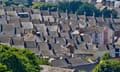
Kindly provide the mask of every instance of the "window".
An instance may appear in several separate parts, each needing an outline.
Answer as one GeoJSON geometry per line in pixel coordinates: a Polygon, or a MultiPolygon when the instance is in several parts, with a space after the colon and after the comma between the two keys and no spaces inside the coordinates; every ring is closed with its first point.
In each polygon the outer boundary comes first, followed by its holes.
{"type": "Polygon", "coordinates": [[[119,53],[115,53],[115,57],[119,57],[119,53]]]}
{"type": "Polygon", "coordinates": [[[119,52],[119,49],[117,48],[116,47],[115,52],[119,52]]]}

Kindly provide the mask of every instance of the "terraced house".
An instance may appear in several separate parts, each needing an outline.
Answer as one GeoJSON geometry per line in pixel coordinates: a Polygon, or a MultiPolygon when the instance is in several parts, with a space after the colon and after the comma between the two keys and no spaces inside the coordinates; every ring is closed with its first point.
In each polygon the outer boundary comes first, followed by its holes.
{"type": "MultiPolygon", "coordinates": [[[[84,69],[87,67],[88,71],[92,69],[96,63],[97,61],[97,58],[102,56],[104,53],[109,52],[114,56],[113,53],[115,54],[114,50],[116,51],[115,49],[118,44],[119,46],[119,40],[120,34],[116,32],[120,32],[120,19],[113,19],[111,14],[111,18],[104,18],[103,16],[99,17],[95,17],[95,15],[93,12],[93,16],[86,16],[85,12],[84,15],[70,14],[66,12],[67,13],[59,13],[58,11],[52,12],[48,10],[44,11],[43,10],[26,8],[18,7],[6,7],[0,6],[0,44],[8,45],[14,47],[16,47],[22,49],[29,49],[34,52],[37,56],[42,56],[45,58],[49,59],[53,66],[67,68],[84,69]],[[86,57],[94,57],[96,60],[92,61],[91,60],[87,60],[86,57]]],[[[120,55],[116,55],[116,56],[120,56],[120,55]]]]}

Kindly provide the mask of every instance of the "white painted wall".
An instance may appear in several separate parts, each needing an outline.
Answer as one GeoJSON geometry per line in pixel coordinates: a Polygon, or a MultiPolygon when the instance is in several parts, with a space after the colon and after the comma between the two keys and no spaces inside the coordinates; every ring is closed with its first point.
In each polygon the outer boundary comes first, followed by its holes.
{"type": "Polygon", "coordinates": [[[120,6],[120,1],[115,1],[115,5],[114,6],[115,8],[119,8],[120,6]]]}

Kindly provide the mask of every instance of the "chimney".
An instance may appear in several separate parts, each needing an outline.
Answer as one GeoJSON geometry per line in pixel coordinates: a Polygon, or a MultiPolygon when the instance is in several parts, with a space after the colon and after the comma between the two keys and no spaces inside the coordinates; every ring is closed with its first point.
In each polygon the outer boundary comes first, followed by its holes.
{"type": "Polygon", "coordinates": [[[96,17],[95,19],[96,15],[94,11],[93,14],[93,18],[96,24],[96,17]]]}
{"type": "Polygon", "coordinates": [[[111,21],[113,24],[113,14],[111,12],[111,21]]]}
{"type": "Polygon", "coordinates": [[[86,15],[86,11],[84,11],[84,19],[85,23],[87,19],[86,15]]]}
{"type": "Polygon", "coordinates": [[[59,8],[57,8],[57,17],[60,18],[59,8]]]}
{"type": "Polygon", "coordinates": [[[68,10],[66,8],[66,20],[68,20],[69,19],[68,10]]]}
{"type": "Polygon", "coordinates": [[[11,47],[14,43],[13,40],[14,39],[10,38],[10,43],[9,43],[11,47]]]}
{"type": "Polygon", "coordinates": [[[95,20],[95,12],[93,12],[93,17],[95,20]]]}
{"type": "Polygon", "coordinates": [[[48,15],[51,15],[50,8],[48,6],[48,15]]]}
{"type": "Polygon", "coordinates": [[[77,11],[76,13],[75,11],[76,21],[78,21],[79,17],[78,19],[77,11]]]}
{"type": "Polygon", "coordinates": [[[0,32],[2,32],[2,25],[0,25],[0,32]]]}
{"type": "Polygon", "coordinates": [[[104,23],[104,14],[102,12],[102,20],[104,23]]]}
{"type": "Polygon", "coordinates": [[[43,13],[40,13],[42,20],[40,21],[44,22],[43,13]]]}
{"type": "Polygon", "coordinates": [[[46,28],[46,30],[49,37],[50,33],[48,28],[46,28]]]}
{"type": "Polygon", "coordinates": [[[16,26],[14,29],[14,34],[16,34],[16,26]]]}

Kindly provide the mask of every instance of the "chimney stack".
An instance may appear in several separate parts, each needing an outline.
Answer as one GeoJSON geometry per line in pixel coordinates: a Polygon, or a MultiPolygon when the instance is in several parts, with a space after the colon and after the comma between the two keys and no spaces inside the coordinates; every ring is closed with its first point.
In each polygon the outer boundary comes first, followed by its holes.
{"type": "Polygon", "coordinates": [[[57,8],[57,17],[60,18],[59,8],[57,8]]]}
{"type": "Polygon", "coordinates": [[[86,15],[86,11],[84,11],[84,19],[85,23],[87,19],[86,15]]]}
{"type": "Polygon", "coordinates": [[[95,18],[95,12],[93,12],[93,18],[95,18]]]}
{"type": "Polygon", "coordinates": [[[104,23],[104,14],[102,12],[102,20],[104,23]]]}
{"type": "Polygon", "coordinates": [[[66,20],[68,20],[69,19],[68,10],[66,8],[66,20]]]}
{"type": "Polygon", "coordinates": [[[77,12],[75,12],[76,20],[76,22],[79,18],[78,17],[77,12]]]}
{"type": "Polygon", "coordinates": [[[51,14],[50,9],[48,6],[48,15],[50,15],[51,14]]]}
{"type": "Polygon", "coordinates": [[[113,24],[113,14],[111,12],[111,21],[113,24]]]}

